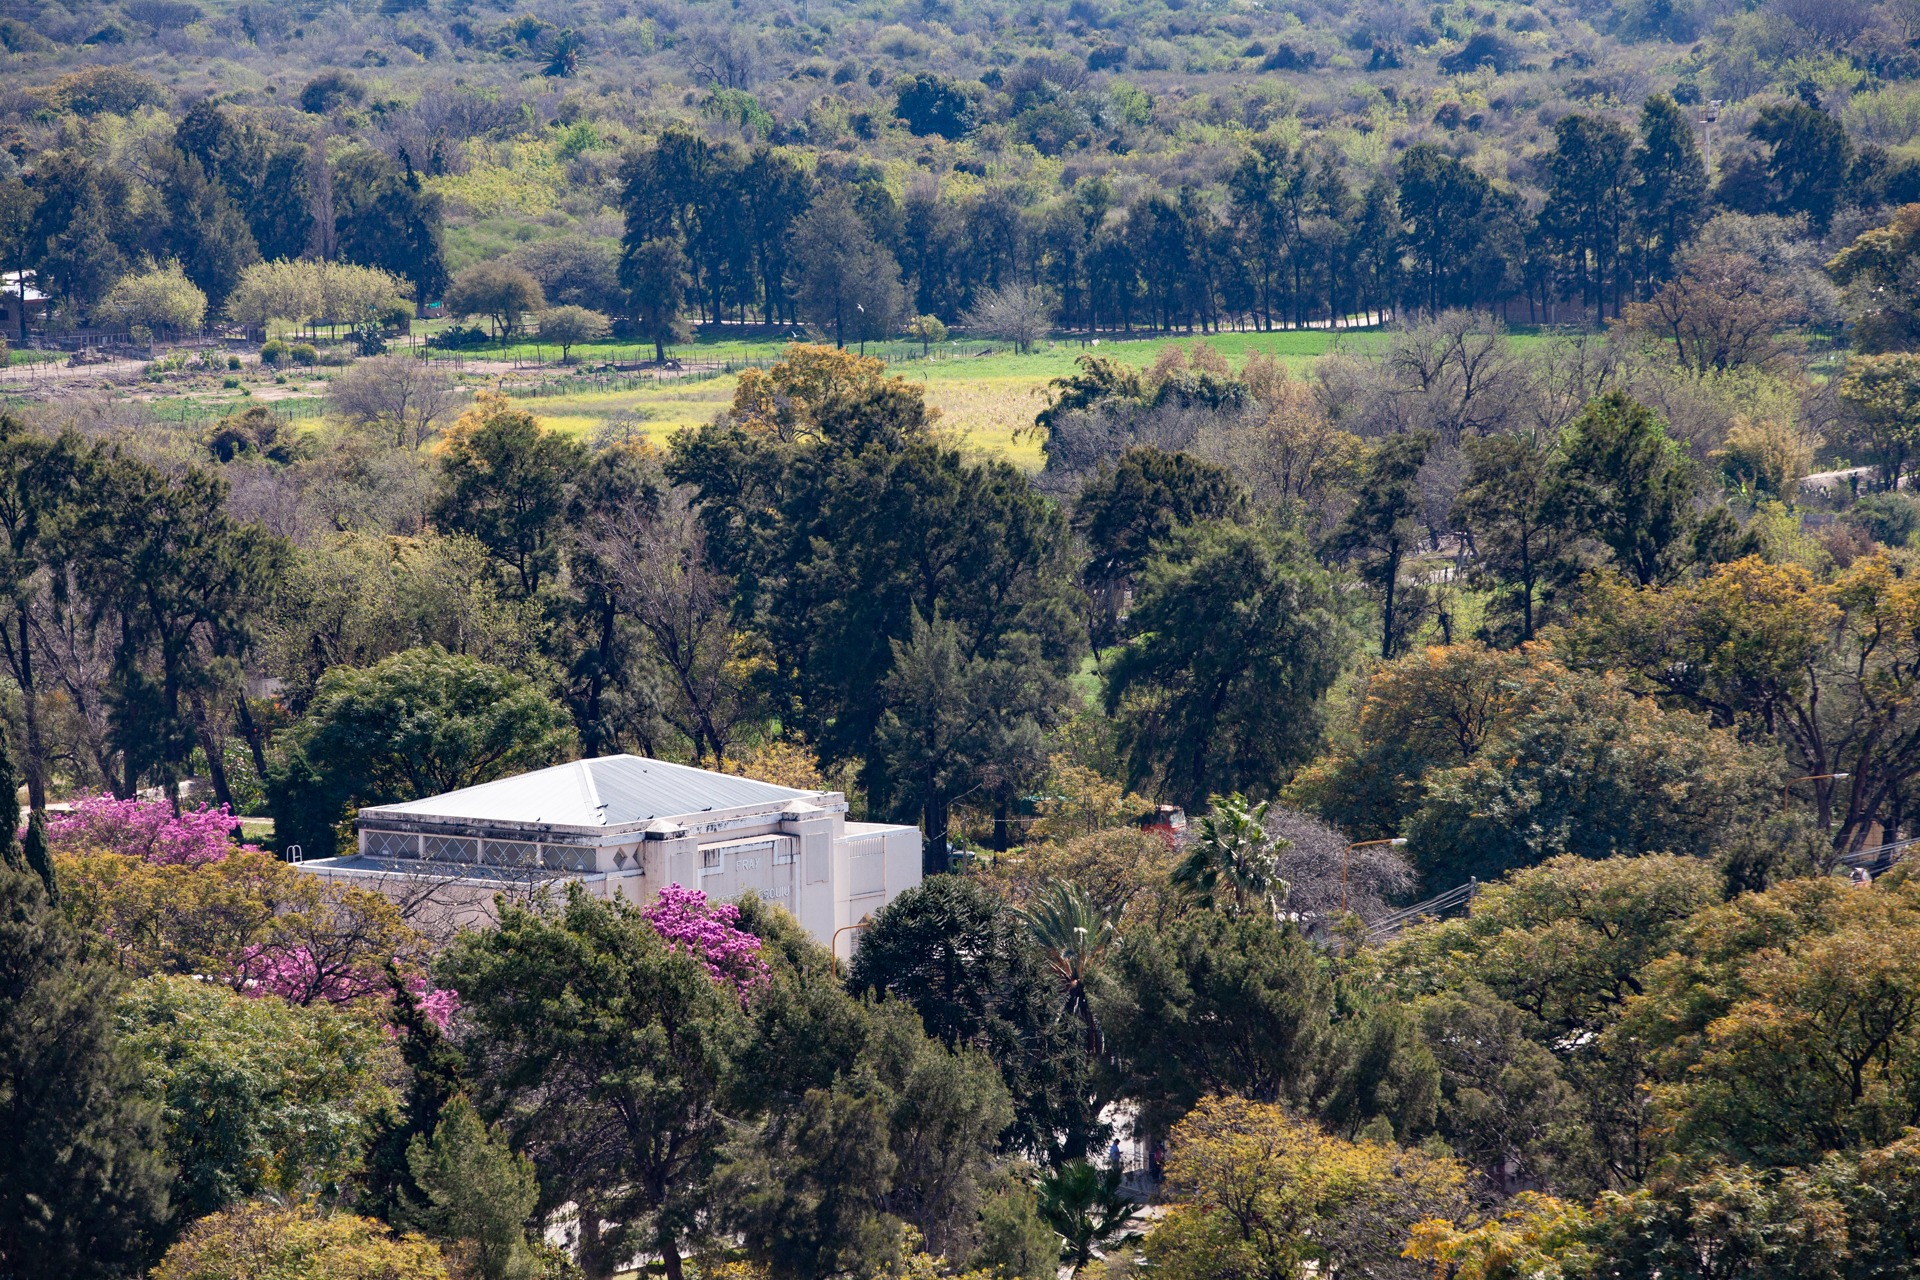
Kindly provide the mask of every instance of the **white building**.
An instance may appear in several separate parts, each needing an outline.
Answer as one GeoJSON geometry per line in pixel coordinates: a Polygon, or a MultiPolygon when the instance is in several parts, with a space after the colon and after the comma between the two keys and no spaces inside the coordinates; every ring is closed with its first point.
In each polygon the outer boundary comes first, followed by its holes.
{"type": "Polygon", "coordinates": [[[751,890],[786,907],[823,945],[921,880],[921,835],[915,826],[847,822],[845,797],[838,792],[802,790],[637,756],[620,755],[564,764],[420,800],[359,810],[356,854],[301,863],[309,872],[378,889],[402,903],[411,917],[441,927],[490,919],[496,895],[516,896],[563,882],[579,882],[595,897],[647,903],[668,883],[700,888],[712,899],[730,899],[751,890]]]}

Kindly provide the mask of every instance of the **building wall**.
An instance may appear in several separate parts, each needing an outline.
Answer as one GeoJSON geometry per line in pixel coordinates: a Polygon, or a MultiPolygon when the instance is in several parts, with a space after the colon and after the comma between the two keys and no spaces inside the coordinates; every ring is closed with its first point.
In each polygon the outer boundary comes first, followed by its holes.
{"type": "Polygon", "coordinates": [[[734,899],[750,891],[787,909],[823,946],[834,942],[844,958],[854,944],[843,934],[921,880],[920,834],[916,827],[845,823],[843,802],[833,808],[801,803],[778,810],[708,813],[685,826],[649,831],[593,831],[576,828],[510,828],[422,818],[400,821],[381,815],[363,815],[359,835],[360,853],[367,857],[421,859],[417,876],[355,865],[352,857],[302,863],[309,872],[378,889],[421,917],[421,924],[436,934],[491,919],[494,893],[531,893],[537,885],[455,877],[432,867],[452,861],[524,870],[543,866],[559,873],[554,881],[579,880],[598,898],[622,897],[643,906],[670,882],[700,889],[714,900],[734,899]]]}

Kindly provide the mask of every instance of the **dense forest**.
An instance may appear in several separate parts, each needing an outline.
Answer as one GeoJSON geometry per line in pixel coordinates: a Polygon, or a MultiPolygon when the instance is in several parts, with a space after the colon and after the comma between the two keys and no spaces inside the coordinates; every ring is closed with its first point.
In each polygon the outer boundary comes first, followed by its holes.
{"type": "MultiPolygon", "coordinates": [[[[54,326],[196,328],[208,319],[258,323],[257,305],[229,305],[249,265],[314,258],[388,270],[417,308],[509,317],[539,306],[490,305],[511,282],[665,340],[692,320],[814,325],[840,342],[899,331],[924,314],[953,326],[1024,301],[1067,330],[1201,329],[1335,323],[1396,309],[1493,308],[1514,322],[1605,320],[1659,294],[1715,212],[1772,220],[1768,244],[1823,256],[1920,192],[1913,22],[1898,4],[1722,6],[1294,6],[968,6],[664,9],[618,4],[537,15],[473,6],[76,5],[9,0],[0,106],[0,256],[56,300],[54,326]],[[118,282],[175,261],[207,309],[184,308],[118,282]]],[[[354,324],[363,316],[284,296],[282,318],[354,324]]],[[[1714,244],[1771,266],[1752,235],[1714,244]]],[[[1838,315],[1817,305],[1799,320],[1830,329],[1838,315]]]]}
{"type": "Polygon", "coordinates": [[[0,487],[0,1280],[601,1280],[1359,1280],[1877,1280],[1914,1274],[1920,1234],[1920,889],[1907,856],[1920,786],[1920,12],[1905,4],[1163,2],[774,4],[0,0],[0,487]],[[483,929],[297,867],[351,845],[356,811],[622,751],[845,795],[851,816],[919,825],[924,877],[830,950],[776,905],[668,886],[642,907],[563,890],[502,897],[483,929]],[[1015,438],[990,438],[940,398],[993,378],[1020,380],[1015,438]],[[614,407],[587,421],[552,412],[552,389],[614,407]],[[703,410],[664,429],[643,413],[675,396],[703,410]]]}

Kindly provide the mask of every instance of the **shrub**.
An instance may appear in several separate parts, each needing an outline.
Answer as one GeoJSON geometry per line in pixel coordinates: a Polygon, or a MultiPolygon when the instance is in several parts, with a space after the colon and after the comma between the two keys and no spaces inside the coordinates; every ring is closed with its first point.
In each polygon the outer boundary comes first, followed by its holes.
{"type": "Polygon", "coordinates": [[[273,339],[268,341],[263,345],[261,353],[261,363],[269,367],[278,367],[287,361],[289,354],[289,345],[280,339],[273,339]]]}
{"type": "Polygon", "coordinates": [[[98,316],[106,322],[167,332],[197,332],[206,318],[207,296],[187,278],[179,262],[169,262],[165,266],[126,276],[115,283],[97,308],[98,316]]]}
{"type": "Polygon", "coordinates": [[[311,366],[317,363],[319,358],[317,350],[312,344],[298,343],[288,347],[288,355],[293,363],[305,366],[311,366]]]}
{"type": "Polygon", "coordinates": [[[1850,522],[1860,527],[1879,543],[1891,547],[1903,547],[1910,544],[1916,531],[1920,529],[1920,503],[1907,494],[1898,492],[1879,492],[1862,497],[1849,516],[1850,522]]]}

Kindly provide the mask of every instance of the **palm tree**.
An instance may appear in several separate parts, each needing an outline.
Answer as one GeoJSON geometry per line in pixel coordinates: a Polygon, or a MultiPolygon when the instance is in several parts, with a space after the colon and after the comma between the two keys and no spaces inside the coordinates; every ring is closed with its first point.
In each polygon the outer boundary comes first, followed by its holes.
{"type": "Polygon", "coordinates": [[[1078,1016],[1085,1023],[1088,1054],[1096,1058],[1103,1054],[1103,1041],[1088,997],[1086,984],[1089,974],[1100,965],[1118,939],[1118,918],[1124,903],[1103,912],[1086,892],[1073,882],[1054,882],[1016,914],[1024,922],[1051,969],[1065,986],[1068,1016],[1078,1016]]]}
{"type": "Polygon", "coordinates": [[[1213,797],[1212,810],[1201,822],[1201,832],[1188,858],[1174,871],[1173,881],[1191,893],[1200,905],[1213,908],[1229,904],[1236,915],[1260,906],[1277,916],[1289,893],[1289,885],[1278,873],[1278,855],[1291,845],[1285,839],[1269,835],[1263,826],[1272,801],[1250,809],[1241,794],[1225,798],[1213,797]]]}
{"type": "Polygon", "coordinates": [[[1102,1252],[1136,1238],[1139,1233],[1130,1229],[1137,1206],[1119,1193],[1122,1172],[1117,1162],[1102,1171],[1083,1159],[1075,1159],[1054,1172],[1043,1174],[1038,1184],[1040,1214],[1063,1239],[1061,1258],[1075,1274],[1091,1260],[1097,1248],[1102,1252]]]}

